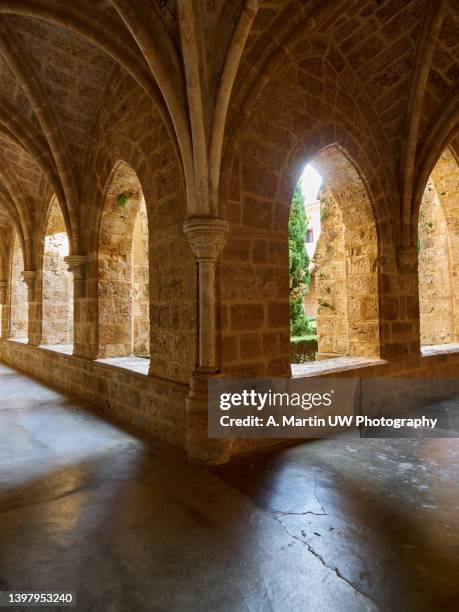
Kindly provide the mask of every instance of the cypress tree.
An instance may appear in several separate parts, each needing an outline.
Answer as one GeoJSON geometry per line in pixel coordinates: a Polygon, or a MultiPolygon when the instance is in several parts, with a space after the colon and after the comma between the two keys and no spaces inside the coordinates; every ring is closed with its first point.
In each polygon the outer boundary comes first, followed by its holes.
{"type": "Polygon", "coordinates": [[[308,333],[308,322],[304,310],[304,298],[307,293],[310,281],[309,266],[309,259],[305,245],[305,238],[307,226],[307,220],[304,202],[304,198],[299,181],[294,192],[290,213],[289,222],[289,269],[290,291],[290,329],[292,337],[302,336],[308,333]]]}

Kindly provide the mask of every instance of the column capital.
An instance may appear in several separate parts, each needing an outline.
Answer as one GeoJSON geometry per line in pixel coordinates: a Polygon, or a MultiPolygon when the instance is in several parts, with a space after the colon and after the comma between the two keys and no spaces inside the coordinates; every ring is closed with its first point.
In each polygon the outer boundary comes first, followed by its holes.
{"type": "Polygon", "coordinates": [[[29,322],[30,320],[30,311],[31,305],[34,301],[35,303],[37,271],[27,270],[22,272],[23,281],[24,281],[27,287],[28,300],[29,304],[29,322]]]}
{"type": "Polygon", "coordinates": [[[88,259],[88,255],[69,255],[64,258],[64,260],[67,265],[70,272],[74,271],[77,268],[79,268],[87,263],[88,259]]]}
{"type": "Polygon", "coordinates": [[[37,271],[28,270],[22,272],[23,281],[26,283],[29,288],[34,286],[37,276],[37,271]]]}
{"type": "Polygon", "coordinates": [[[183,230],[189,241],[198,260],[201,261],[215,261],[218,257],[226,241],[227,234],[229,233],[229,226],[228,222],[222,219],[213,217],[191,217],[186,219],[183,225],[183,230]]]}
{"type": "Polygon", "coordinates": [[[68,271],[72,273],[74,277],[74,280],[83,280],[85,277],[85,267],[87,263],[88,259],[88,255],[70,255],[63,258],[68,267],[68,271]]]}

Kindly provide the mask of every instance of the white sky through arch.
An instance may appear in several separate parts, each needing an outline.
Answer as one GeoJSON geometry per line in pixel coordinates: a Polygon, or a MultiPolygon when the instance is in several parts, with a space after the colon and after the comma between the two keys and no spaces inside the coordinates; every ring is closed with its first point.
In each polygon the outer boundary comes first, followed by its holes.
{"type": "Polygon", "coordinates": [[[301,187],[304,195],[305,203],[309,203],[313,202],[317,199],[320,188],[322,183],[322,179],[319,173],[309,164],[304,167],[305,168],[301,176],[301,187]]]}

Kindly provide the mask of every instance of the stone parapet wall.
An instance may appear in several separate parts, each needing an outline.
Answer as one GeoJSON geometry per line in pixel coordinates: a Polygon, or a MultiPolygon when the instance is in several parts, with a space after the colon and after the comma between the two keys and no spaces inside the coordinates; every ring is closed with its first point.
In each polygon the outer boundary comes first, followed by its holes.
{"type": "MultiPolygon", "coordinates": [[[[186,451],[194,458],[189,446],[193,442],[188,434],[185,407],[189,389],[188,385],[152,376],[147,376],[114,366],[9,340],[0,340],[0,360],[50,384],[58,387],[67,394],[75,396],[94,405],[111,415],[142,430],[152,434],[186,451]]],[[[315,376],[339,378],[385,378],[406,377],[459,378],[459,344],[425,348],[421,354],[391,360],[371,359],[346,358],[333,360],[332,368],[326,362],[305,366],[301,376],[315,376]]],[[[199,459],[217,463],[246,452],[286,443],[286,440],[264,439],[241,439],[237,440],[211,440],[212,453],[202,452],[199,459]],[[214,448],[220,445],[221,453],[214,448]]]]}
{"type": "MultiPolygon", "coordinates": [[[[427,347],[421,354],[390,360],[373,359],[363,360],[361,365],[356,364],[351,367],[350,363],[340,368],[337,364],[334,368],[326,368],[327,362],[323,362],[323,368],[322,372],[317,368],[305,366],[302,376],[309,377],[348,378],[439,378],[452,379],[459,378],[459,344],[454,345],[444,345],[440,347],[427,347]]],[[[281,445],[296,443],[294,439],[240,439],[233,441],[231,451],[233,456],[281,445]]],[[[337,359],[332,361],[346,363],[343,359],[337,359]]]]}
{"type": "Polygon", "coordinates": [[[185,403],[188,392],[188,385],[151,376],[147,376],[106,364],[8,340],[0,340],[0,360],[67,393],[90,403],[107,413],[146,432],[151,433],[182,449],[185,445],[185,403]]]}
{"type": "Polygon", "coordinates": [[[24,262],[22,250],[16,234],[15,233],[11,259],[11,276],[9,292],[9,324],[7,324],[9,334],[11,338],[23,339],[27,338],[28,332],[28,313],[27,286],[23,280],[24,262]]]}

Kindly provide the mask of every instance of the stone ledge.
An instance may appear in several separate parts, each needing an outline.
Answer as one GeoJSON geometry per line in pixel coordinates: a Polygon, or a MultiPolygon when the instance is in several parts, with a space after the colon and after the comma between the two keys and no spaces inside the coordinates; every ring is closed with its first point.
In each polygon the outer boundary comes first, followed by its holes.
{"type": "Polygon", "coordinates": [[[387,361],[379,358],[353,357],[348,357],[347,356],[313,362],[309,362],[301,364],[292,364],[292,378],[297,378],[318,376],[335,372],[342,372],[355,369],[387,364],[387,361]]]}
{"type": "Polygon", "coordinates": [[[36,347],[38,348],[58,353],[62,354],[71,355],[73,354],[73,345],[51,344],[43,344],[36,347]]]}
{"type": "Polygon", "coordinates": [[[459,353],[459,343],[448,343],[450,344],[430,345],[421,347],[421,352],[423,357],[426,357],[436,355],[442,355],[454,353],[459,353]]]}
{"type": "Polygon", "coordinates": [[[150,359],[145,359],[133,356],[128,356],[126,357],[112,357],[97,359],[94,361],[97,363],[104,364],[120,370],[127,370],[145,376],[149,375],[150,359]]]}
{"type": "Polygon", "coordinates": [[[439,345],[422,347],[421,352],[415,355],[409,355],[389,360],[378,358],[354,357],[341,357],[322,361],[299,364],[292,364],[292,377],[297,378],[321,376],[344,375],[348,372],[352,373],[351,376],[356,376],[361,369],[361,376],[366,378],[373,377],[382,377],[426,375],[437,376],[442,373],[438,371],[442,363],[454,370],[452,377],[459,376],[459,343],[439,345]]]}

